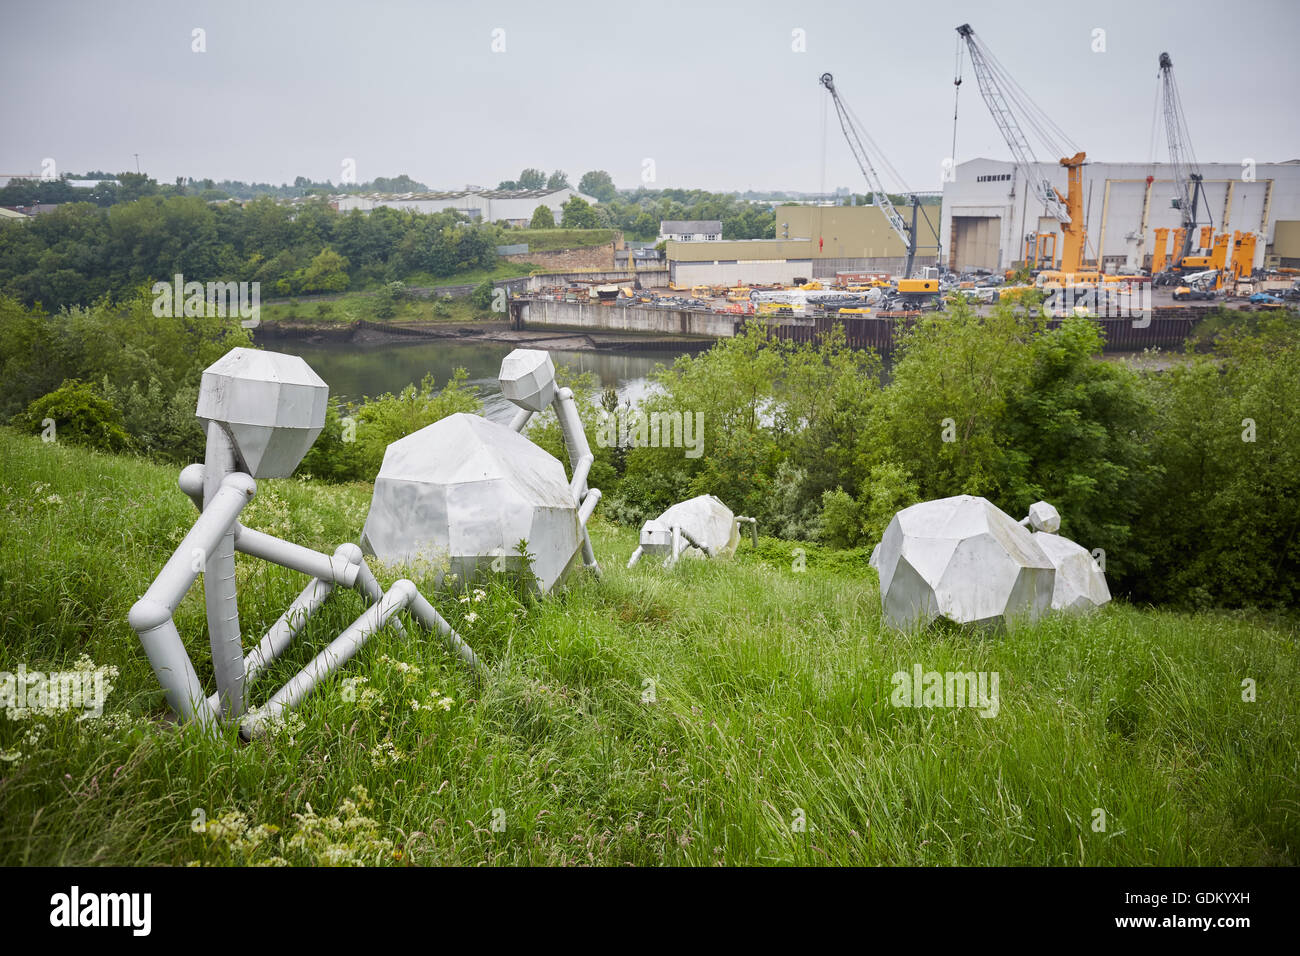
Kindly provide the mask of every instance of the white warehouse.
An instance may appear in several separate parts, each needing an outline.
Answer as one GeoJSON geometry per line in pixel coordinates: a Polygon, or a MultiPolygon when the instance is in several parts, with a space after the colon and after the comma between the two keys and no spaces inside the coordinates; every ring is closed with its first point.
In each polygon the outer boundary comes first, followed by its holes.
{"type": "Polygon", "coordinates": [[[342,195],[331,198],[331,204],[342,213],[356,209],[368,211],[381,206],[424,213],[438,213],[450,208],[465,213],[474,219],[487,222],[506,222],[512,225],[528,225],[537,206],[545,206],[551,210],[557,223],[561,220],[563,205],[576,195],[593,205],[599,201],[567,187],[562,189],[504,190],[467,189],[459,191],[395,194],[342,195]]]}
{"type": "MultiPolygon", "coordinates": [[[[944,183],[941,219],[941,240],[945,262],[957,272],[977,268],[1005,271],[1024,259],[1025,236],[1037,232],[1056,232],[1058,256],[1061,248],[1059,222],[1044,215],[1042,204],[1032,199],[1014,162],[979,158],[957,165],[954,180],[944,183]]],[[[1106,271],[1149,267],[1154,248],[1156,228],[1174,229],[1181,226],[1181,212],[1171,204],[1177,194],[1169,164],[1089,162],[1083,168],[1083,202],[1086,232],[1085,261],[1106,271]]],[[[1213,226],[1215,233],[1252,232],[1263,237],[1256,250],[1255,268],[1300,265],[1300,159],[1281,163],[1199,164],[1203,179],[1197,224],[1213,226]]],[[[1063,195],[1067,189],[1066,169],[1056,163],[1039,163],[1036,167],[1063,195]]]]}

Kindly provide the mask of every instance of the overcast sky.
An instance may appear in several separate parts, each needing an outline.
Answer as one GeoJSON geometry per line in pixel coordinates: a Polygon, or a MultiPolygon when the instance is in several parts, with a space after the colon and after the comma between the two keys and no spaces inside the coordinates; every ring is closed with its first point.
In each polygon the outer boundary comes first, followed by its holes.
{"type": "MultiPolygon", "coordinates": [[[[625,0],[621,2],[437,2],[238,0],[217,2],[5,1],[1,29],[0,174],[37,172],[49,156],[61,171],[134,169],[170,182],[179,175],[281,183],[300,175],[340,182],[345,159],[355,159],[358,181],[405,173],[438,189],[495,184],[529,166],[565,169],[574,183],[586,169],[605,168],[620,188],[637,186],[650,159],[657,187],[866,191],[817,78],[832,71],[841,94],[912,189],[936,188],[952,144],[955,26],[968,21],[1019,83],[1093,160],[1149,161],[1159,52],[1171,52],[1197,157],[1202,162],[1300,159],[1296,96],[1300,86],[1300,5],[1295,0],[1053,3],[999,2],[770,2],[763,0],[724,5],[701,0],[625,0]],[[195,28],[202,29],[206,52],[193,52],[195,28]],[[1094,52],[1097,29],[1104,30],[1104,52],[1094,52]]],[[[965,61],[955,159],[1009,158],[965,61]]],[[[1167,160],[1161,135],[1155,160],[1167,160]]]]}

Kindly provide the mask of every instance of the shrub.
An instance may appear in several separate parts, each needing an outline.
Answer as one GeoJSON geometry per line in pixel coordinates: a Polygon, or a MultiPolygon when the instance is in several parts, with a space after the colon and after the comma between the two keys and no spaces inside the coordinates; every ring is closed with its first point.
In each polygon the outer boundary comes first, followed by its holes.
{"type": "Polygon", "coordinates": [[[55,440],[92,447],[111,452],[121,452],[131,448],[132,442],[124,427],[122,412],[114,405],[97,393],[92,386],[76,381],[67,381],[57,389],[33,401],[24,412],[13,419],[15,425],[31,434],[51,434],[55,440]],[[54,428],[53,432],[47,431],[52,421],[54,428]]]}

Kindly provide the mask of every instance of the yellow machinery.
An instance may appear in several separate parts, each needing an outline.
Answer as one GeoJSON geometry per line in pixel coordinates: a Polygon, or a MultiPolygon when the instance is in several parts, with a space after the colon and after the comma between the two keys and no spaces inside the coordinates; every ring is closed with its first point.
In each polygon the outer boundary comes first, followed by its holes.
{"type": "Polygon", "coordinates": [[[1234,280],[1250,277],[1253,273],[1253,267],[1257,242],[1256,233],[1234,233],[1233,241],[1232,276],[1234,280]]]}
{"type": "Polygon", "coordinates": [[[1056,263],[1056,243],[1057,235],[1053,233],[1034,233],[1026,236],[1024,261],[1030,270],[1036,270],[1044,268],[1054,268],[1056,263]]]}
{"type": "Polygon", "coordinates": [[[1155,241],[1151,269],[1151,274],[1155,275],[1165,270],[1168,253],[1168,240],[1170,230],[1166,227],[1159,227],[1154,230],[1155,236],[1155,241]]]}
{"type": "Polygon", "coordinates": [[[1184,241],[1188,230],[1182,227],[1174,229],[1173,236],[1173,255],[1171,265],[1177,267],[1182,263],[1184,256],[1182,251],[1184,241]]]}
{"type": "Polygon", "coordinates": [[[939,289],[939,283],[937,279],[900,279],[897,284],[897,291],[901,294],[938,293],[939,289]]]}
{"type": "Polygon", "coordinates": [[[1207,250],[1211,248],[1213,241],[1213,226],[1206,226],[1200,227],[1199,248],[1207,250]]]}
{"type": "Polygon", "coordinates": [[[1064,236],[1062,246],[1061,271],[1068,273],[1078,273],[1082,269],[1086,237],[1083,212],[1082,167],[1087,155],[1081,151],[1069,159],[1061,159],[1059,163],[1067,169],[1067,196],[1061,197],[1058,190],[1056,195],[1064,201],[1070,220],[1060,225],[1064,236]]]}

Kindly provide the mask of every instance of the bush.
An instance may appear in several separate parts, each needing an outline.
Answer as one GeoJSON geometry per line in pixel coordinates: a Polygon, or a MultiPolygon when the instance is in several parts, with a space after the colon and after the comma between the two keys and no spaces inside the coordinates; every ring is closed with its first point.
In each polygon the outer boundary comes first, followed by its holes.
{"type": "Polygon", "coordinates": [[[48,436],[53,440],[91,447],[110,452],[121,452],[131,449],[132,442],[124,427],[122,412],[114,405],[97,393],[91,385],[69,380],[57,389],[32,402],[24,413],[14,417],[13,424],[28,433],[48,436]]]}

